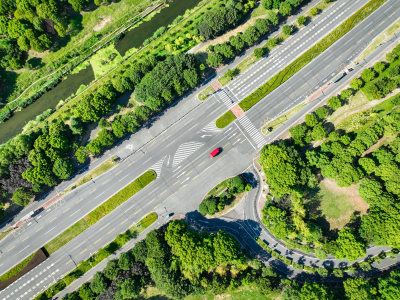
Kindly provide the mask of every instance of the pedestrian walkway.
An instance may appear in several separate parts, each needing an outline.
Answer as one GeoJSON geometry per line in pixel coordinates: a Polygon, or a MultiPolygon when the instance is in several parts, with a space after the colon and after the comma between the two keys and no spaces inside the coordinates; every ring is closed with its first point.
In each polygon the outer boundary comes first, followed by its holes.
{"type": "Polygon", "coordinates": [[[256,142],[257,146],[258,149],[265,145],[265,141],[264,136],[260,133],[246,115],[242,115],[242,116],[238,118],[239,123],[242,125],[249,134],[254,141],[256,142]]]}

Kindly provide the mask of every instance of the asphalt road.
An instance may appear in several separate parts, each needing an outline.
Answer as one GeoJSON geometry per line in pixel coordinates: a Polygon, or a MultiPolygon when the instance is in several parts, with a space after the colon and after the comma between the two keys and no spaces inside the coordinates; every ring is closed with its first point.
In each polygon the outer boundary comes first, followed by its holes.
{"type": "MultiPolygon", "coordinates": [[[[394,21],[400,12],[398,1],[390,0],[382,7],[323,54],[249,111],[246,115],[223,130],[218,130],[213,121],[226,110],[224,90],[197,107],[142,149],[122,161],[113,169],[105,175],[65,196],[61,205],[43,213],[21,230],[18,237],[10,237],[0,243],[3,254],[0,266],[1,273],[31,253],[32,249],[38,248],[85,215],[92,209],[149,168],[154,169],[158,175],[157,180],[101,220],[96,224],[55,253],[47,260],[4,291],[0,292],[0,298],[25,299],[31,297],[73,268],[75,263],[87,258],[96,250],[110,241],[119,233],[124,231],[149,212],[154,210],[162,216],[168,212],[184,213],[195,210],[204,194],[217,183],[246,169],[252,163],[252,157],[268,139],[260,135],[260,121],[267,115],[272,117],[288,106],[293,104],[290,92],[288,97],[283,97],[278,92],[310,91],[302,87],[319,78],[306,74],[335,73],[341,60],[347,60],[346,54],[352,55],[363,45],[357,41],[368,42],[394,21]],[[223,152],[217,157],[211,160],[207,154],[216,147],[223,147],[223,152]],[[326,57],[331,53],[336,55],[326,57]]],[[[235,80],[241,80],[240,76],[235,80]]]]}

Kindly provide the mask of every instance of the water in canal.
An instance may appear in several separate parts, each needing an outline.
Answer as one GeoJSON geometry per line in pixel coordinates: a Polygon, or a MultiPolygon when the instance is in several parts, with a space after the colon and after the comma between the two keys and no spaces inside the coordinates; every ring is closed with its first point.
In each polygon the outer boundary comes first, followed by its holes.
{"type": "MultiPolygon", "coordinates": [[[[76,74],[71,74],[54,88],[43,95],[33,103],[20,111],[15,113],[10,119],[0,124],[0,145],[21,132],[24,125],[31,120],[33,120],[41,113],[50,108],[55,108],[59,101],[67,98],[73,93],[83,84],[88,85],[94,78],[93,70],[90,66],[76,74]]],[[[122,56],[131,48],[139,48],[146,39],[152,36],[155,31],[160,27],[169,25],[178,16],[184,14],[186,10],[194,8],[201,0],[174,0],[170,2],[168,7],[161,9],[161,11],[153,16],[150,20],[141,24],[137,27],[127,32],[123,38],[117,42],[116,49],[120,52],[122,56]]]]}

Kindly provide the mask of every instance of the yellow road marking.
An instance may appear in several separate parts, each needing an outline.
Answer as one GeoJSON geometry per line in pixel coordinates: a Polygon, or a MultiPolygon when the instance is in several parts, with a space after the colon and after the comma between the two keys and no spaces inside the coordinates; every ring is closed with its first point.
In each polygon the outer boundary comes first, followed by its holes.
{"type": "Polygon", "coordinates": [[[81,254],[87,251],[87,249],[85,249],[81,251],[80,254],[81,254]]]}
{"type": "Polygon", "coordinates": [[[39,232],[42,228],[43,230],[43,226],[39,227],[35,232],[39,232]]]}
{"type": "Polygon", "coordinates": [[[107,234],[113,233],[112,232],[116,229],[114,228],[109,231],[108,232],[107,234]]]}
{"type": "Polygon", "coordinates": [[[142,208],[140,208],[140,209],[136,211],[134,215],[138,214],[141,210],[142,212],[142,208]]]}
{"type": "Polygon", "coordinates": [[[126,219],[120,223],[121,225],[127,222],[129,220],[127,219],[126,219]]]}
{"type": "Polygon", "coordinates": [[[15,245],[13,246],[9,249],[6,251],[8,252],[12,251],[16,246],[15,245]]]}
{"type": "Polygon", "coordinates": [[[96,244],[101,241],[101,238],[100,238],[93,243],[96,244]]]}

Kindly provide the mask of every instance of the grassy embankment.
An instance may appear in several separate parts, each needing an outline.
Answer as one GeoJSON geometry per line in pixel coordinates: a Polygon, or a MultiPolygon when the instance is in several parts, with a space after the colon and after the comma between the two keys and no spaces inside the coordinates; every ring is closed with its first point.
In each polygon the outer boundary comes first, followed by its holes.
{"type": "MultiPolygon", "coordinates": [[[[286,68],[274,76],[254,92],[239,103],[239,106],[245,111],[249,110],[249,109],[265,97],[283,83],[318,56],[335,42],[348,32],[383,4],[387,0],[372,0],[364,6],[319,42],[286,67],[286,68]]],[[[226,127],[229,123],[216,120],[218,121],[220,126],[226,127]]],[[[226,121],[234,121],[228,119],[226,121]]]]}

